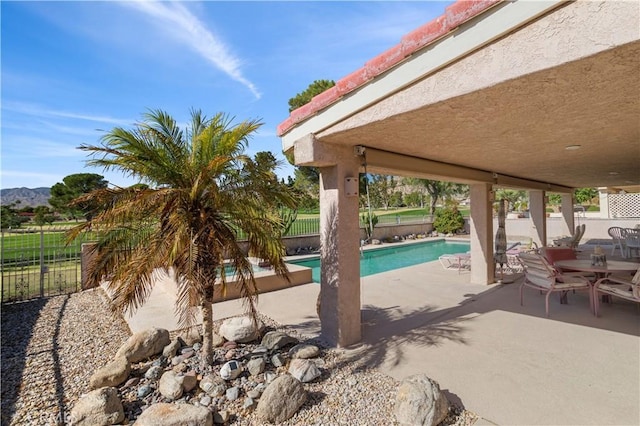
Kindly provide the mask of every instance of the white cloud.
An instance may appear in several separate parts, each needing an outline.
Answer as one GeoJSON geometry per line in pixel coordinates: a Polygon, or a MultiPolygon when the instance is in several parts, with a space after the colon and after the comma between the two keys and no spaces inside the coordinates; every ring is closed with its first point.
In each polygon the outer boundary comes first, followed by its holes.
{"type": "Polygon", "coordinates": [[[246,86],[258,100],[262,95],[253,83],[244,77],[240,68],[241,62],[229,49],[223,41],[218,38],[195,16],[185,7],[181,4],[173,2],[139,1],[118,3],[125,6],[133,7],[151,17],[162,20],[166,25],[160,26],[175,38],[185,44],[234,80],[246,86]]]}
{"type": "Polygon", "coordinates": [[[122,126],[132,124],[134,120],[123,119],[100,115],[94,115],[68,111],[52,109],[29,103],[9,102],[4,101],[2,105],[2,109],[5,110],[42,118],[49,118],[53,117],[74,119],[122,126]]]}

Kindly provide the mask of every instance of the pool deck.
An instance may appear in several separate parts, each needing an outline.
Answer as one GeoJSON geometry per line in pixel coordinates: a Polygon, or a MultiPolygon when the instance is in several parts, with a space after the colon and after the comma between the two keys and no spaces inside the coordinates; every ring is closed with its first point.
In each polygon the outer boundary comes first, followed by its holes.
{"type": "MultiPolygon", "coordinates": [[[[557,297],[550,298],[550,318],[545,317],[543,296],[530,289],[525,289],[525,304],[520,306],[518,293],[520,277],[512,284],[484,286],[469,284],[469,272],[447,271],[436,261],[362,278],[362,343],[344,351],[357,359],[366,359],[369,365],[399,380],[411,374],[424,373],[439,382],[449,398],[481,416],[478,425],[640,425],[640,306],[618,300],[602,306],[601,317],[597,318],[590,313],[588,297],[583,294],[570,294],[568,305],[560,305],[557,297]]],[[[320,324],[315,312],[319,284],[306,284],[260,295],[258,308],[262,313],[280,323],[307,335],[319,335],[320,324]]],[[[158,290],[159,296],[128,320],[133,332],[150,325],[166,326],[170,297],[158,290]]],[[[244,311],[239,300],[214,303],[214,317],[220,319],[239,314],[244,311]]]]}

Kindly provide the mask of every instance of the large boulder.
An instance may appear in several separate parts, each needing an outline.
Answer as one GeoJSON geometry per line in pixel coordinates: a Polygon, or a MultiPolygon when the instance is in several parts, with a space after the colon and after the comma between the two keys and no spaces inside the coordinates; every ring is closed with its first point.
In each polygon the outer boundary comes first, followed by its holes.
{"type": "Polygon", "coordinates": [[[90,383],[89,385],[90,389],[98,389],[104,387],[110,387],[117,386],[125,382],[129,375],[131,370],[131,366],[128,360],[124,357],[117,357],[117,358],[96,371],[94,373],[90,378],[90,383]]]}
{"type": "Polygon", "coordinates": [[[256,410],[258,417],[263,420],[272,423],[281,423],[292,417],[307,399],[307,394],[301,382],[290,375],[286,374],[275,379],[265,390],[261,397],[256,410]]]}
{"type": "Polygon", "coordinates": [[[247,343],[258,339],[263,328],[264,328],[264,324],[258,319],[256,324],[250,317],[243,316],[241,317],[235,317],[224,320],[220,327],[219,332],[226,340],[242,343],[247,343]]]}
{"type": "Polygon", "coordinates": [[[158,328],[152,328],[134,334],[119,348],[116,354],[116,358],[121,357],[126,357],[130,363],[137,362],[153,356],[162,352],[165,347],[170,344],[169,330],[158,328]]]}
{"type": "Polygon", "coordinates": [[[134,424],[136,426],[182,426],[186,425],[193,426],[213,426],[213,414],[205,407],[188,404],[156,403],[152,405],[141,413],[134,424]]]}
{"type": "Polygon", "coordinates": [[[184,391],[183,380],[175,372],[171,371],[166,371],[161,377],[158,385],[158,389],[161,395],[170,400],[175,400],[181,397],[184,391]]]}
{"type": "Polygon", "coordinates": [[[265,347],[269,350],[273,350],[280,349],[288,345],[295,344],[299,342],[296,338],[292,337],[281,331],[270,331],[264,335],[261,342],[261,346],[265,347]]]}
{"type": "Polygon", "coordinates": [[[420,425],[435,426],[442,422],[446,417],[448,413],[449,403],[445,396],[440,389],[439,384],[424,374],[419,374],[405,378],[399,385],[396,397],[395,414],[397,421],[402,425],[420,425]]]}
{"type": "Polygon", "coordinates": [[[100,426],[113,425],[124,421],[124,413],[122,403],[118,397],[117,390],[112,387],[103,387],[92,391],[83,396],[76,404],[70,412],[71,422],[73,426],[100,426]]]}

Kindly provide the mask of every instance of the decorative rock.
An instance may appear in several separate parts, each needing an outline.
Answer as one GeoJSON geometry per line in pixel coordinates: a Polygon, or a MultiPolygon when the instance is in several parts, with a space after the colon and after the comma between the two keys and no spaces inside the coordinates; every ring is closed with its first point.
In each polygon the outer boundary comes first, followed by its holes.
{"type": "Polygon", "coordinates": [[[118,386],[126,381],[131,371],[131,366],[128,360],[124,357],[117,357],[117,358],[96,371],[91,377],[89,387],[91,389],[98,389],[103,387],[118,386]]]}
{"type": "Polygon", "coordinates": [[[234,349],[230,349],[232,350],[227,351],[225,355],[225,359],[229,360],[233,359],[236,355],[236,350],[234,349]]]}
{"type": "Polygon", "coordinates": [[[266,389],[262,395],[257,407],[257,414],[259,418],[268,422],[275,423],[280,423],[292,417],[307,399],[307,395],[300,381],[289,375],[283,375],[274,380],[266,389]]]}
{"type": "Polygon", "coordinates": [[[172,369],[173,372],[177,373],[181,373],[187,370],[188,368],[188,366],[184,363],[182,362],[177,365],[175,365],[172,369]]]}
{"type": "Polygon", "coordinates": [[[315,345],[303,344],[298,344],[290,349],[288,354],[290,358],[297,359],[295,358],[304,359],[314,358],[319,356],[320,352],[319,348],[315,345]]]}
{"type": "Polygon", "coordinates": [[[241,374],[243,370],[242,365],[237,361],[233,360],[224,364],[221,368],[220,372],[220,376],[225,380],[232,380],[236,378],[241,374]]]}
{"type": "Polygon", "coordinates": [[[290,344],[294,344],[298,343],[298,340],[292,337],[281,331],[272,331],[265,334],[262,339],[261,345],[265,347],[269,350],[273,350],[280,349],[290,344]]]}
{"type": "Polygon", "coordinates": [[[219,331],[222,336],[229,341],[233,341],[241,343],[246,343],[259,339],[260,333],[264,326],[260,320],[258,319],[256,325],[250,317],[242,316],[244,317],[235,317],[224,320],[220,327],[219,331]]]}
{"type": "Polygon", "coordinates": [[[246,366],[246,367],[251,376],[256,376],[263,372],[264,372],[265,366],[265,362],[263,358],[256,358],[249,360],[246,366]]]}
{"type": "Polygon", "coordinates": [[[226,390],[226,394],[225,395],[228,401],[233,401],[239,398],[239,392],[240,391],[238,387],[234,386],[226,390]]]}
{"type": "Polygon", "coordinates": [[[159,366],[153,366],[145,373],[144,377],[150,380],[157,380],[162,376],[163,372],[163,368],[159,366]]]}
{"type": "Polygon", "coordinates": [[[194,328],[190,328],[190,329],[182,331],[179,335],[179,339],[181,339],[185,346],[193,346],[194,344],[202,341],[202,339],[198,329],[194,328]]]}
{"type": "Polygon", "coordinates": [[[178,380],[182,383],[182,386],[185,392],[189,392],[197,386],[197,380],[196,375],[194,371],[191,371],[186,373],[182,376],[178,376],[178,380]]]}
{"type": "Polygon", "coordinates": [[[259,389],[255,388],[247,392],[247,396],[255,400],[255,399],[259,399],[262,394],[263,391],[259,389]]]}
{"type": "MultiPolygon", "coordinates": [[[[212,346],[215,347],[219,347],[223,345],[225,341],[223,337],[216,333],[212,333],[212,346]]],[[[195,349],[195,344],[194,347],[195,349]]]]}
{"type": "Polygon", "coordinates": [[[404,379],[399,385],[396,397],[395,414],[397,421],[402,425],[423,425],[434,426],[440,423],[447,417],[449,404],[445,395],[441,392],[439,384],[424,374],[417,374],[404,379]]]}
{"type": "Polygon", "coordinates": [[[229,341],[227,342],[226,342],[221,346],[225,349],[235,349],[239,346],[238,345],[236,342],[232,341],[229,341]]]}
{"type": "Polygon", "coordinates": [[[212,400],[211,396],[205,395],[201,398],[200,397],[199,403],[204,406],[208,406],[211,404],[212,400]]]}
{"type": "Polygon", "coordinates": [[[127,388],[132,387],[138,384],[140,380],[140,378],[138,377],[134,377],[129,379],[125,382],[124,387],[127,388]]]}
{"type": "Polygon", "coordinates": [[[194,351],[193,347],[185,347],[180,350],[180,353],[183,355],[189,354],[192,356],[193,356],[195,351],[194,351]]]}
{"type": "MultiPolygon", "coordinates": [[[[202,348],[202,344],[198,342],[192,346],[192,347],[194,351],[198,351],[202,348]]],[[[221,337],[216,335],[218,337],[221,339],[222,339],[221,337]]],[[[220,345],[213,345],[215,347],[220,345]]]]}
{"type": "Polygon", "coordinates": [[[122,404],[117,394],[117,390],[113,387],[102,387],[102,388],[89,392],[78,401],[71,411],[71,416],[74,425],[79,426],[110,425],[121,423],[124,419],[124,413],[122,404]]]}
{"type": "Polygon", "coordinates": [[[267,354],[268,350],[266,347],[262,346],[258,346],[251,352],[252,356],[262,356],[266,354],[267,354]]]}
{"type": "Polygon", "coordinates": [[[283,356],[279,353],[274,355],[271,358],[271,363],[277,368],[282,366],[285,364],[285,360],[283,356]]]}
{"type": "Polygon", "coordinates": [[[156,403],[145,409],[135,422],[135,426],[156,426],[160,425],[167,426],[181,426],[185,425],[204,426],[213,426],[213,417],[208,408],[187,404],[156,403]]]}
{"type": "Polygon", "coordinates": [[[242,407],[245,409],[251,409],[255,406],[255,402],[252,398],[248,397],[244,400],[242,407]]]}
{"type": "Polygon", "coordinates": [[[163,348],[162,355],[165,357],[170,358],[175,356],[177,352],[181,345],[180,340],[176,338],[163,348]]]}
{"type": "Polygon", "coordinates": [[[152,362],[152,366],[158,366],[163,367],[167,365],[168,363],[168,359],[165,355],[161,356],[152,362]]]}
{"type": "Polygon", "coordinates": [[[294,377],[304,383],[309,382],[321,376],[321,373],[315,363],[309,360],[305,359],[293,359],[289,366],[288,372],[294,377]]]}
{"type": "Polygon", "coordinates": [[[153,388],[150,387],[152,386],[147,385],[143,385],[138,389],[137,394],[138,398],[143,398],[153,392],[153,388]]]}
{"type": "Polygon", "coordinates": [[[213,419],[215,424],[225,424],[229,421],[230,417],[230,416],[229,412],[225,410],[220,410],[222,411],[216,412],[213,415],[213,419]]]}
{"type": "Polygon", "coordinates": [[[226,391],[227,387],[226,383],[220,378],[212,374],[211,374],[204,377],[199,383],[199,387],[210,396],[217,397],[224,395],[226,391]]]}
{"type": "Polygon", "coordinates": [[[161,395],[166,398],[170,400],[175,400],[181,397],[183,393],[184,389],[182,383],[182,379],[178,376],[172,371],[166,371],[162,376],[159,382],[158,389],[161,395]]]}
{"type": "Polygon", "coordinates": [[[277,374],[271,371],[268,371],[264,374],[266,382],[269,383],[273,382],[276,379],[277,375],[277,374]]]}
{"type": "Polygon", "coordinates": [[[164,347],[170,344],[169,332],[165,329],[157,328],[154,328],[133,334],[117,351],[115,358],[124,357],[130,362],[137,362],[146,359],[163,351],[164,347]]]}

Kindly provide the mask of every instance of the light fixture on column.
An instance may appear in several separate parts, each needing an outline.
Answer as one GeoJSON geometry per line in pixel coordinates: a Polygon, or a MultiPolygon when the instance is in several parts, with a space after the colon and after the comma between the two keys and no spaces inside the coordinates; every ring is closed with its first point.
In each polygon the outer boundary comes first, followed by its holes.
{"type": "Polygon", "coordinates": [[[345,195],[349,197],[359,196],[358,195],[358,179],[353,177],[349,177],[345,178],[345,195]]]}

